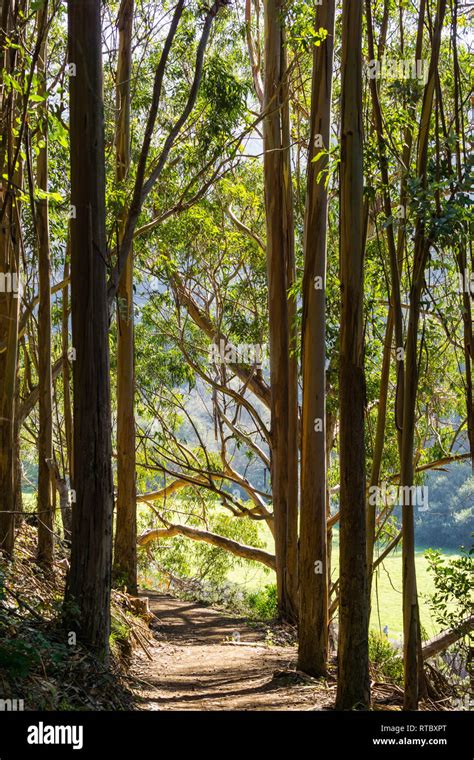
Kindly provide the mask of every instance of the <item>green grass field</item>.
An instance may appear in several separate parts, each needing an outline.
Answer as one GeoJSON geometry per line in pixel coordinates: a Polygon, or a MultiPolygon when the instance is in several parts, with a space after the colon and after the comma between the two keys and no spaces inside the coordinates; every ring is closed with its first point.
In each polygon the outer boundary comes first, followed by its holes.
{"type": "MultiPolygon", "coordinates": [[[[401,549],[389,556],[381,566],[377,569],[372,596],[372,610],[371,627],[377,629],[388,626],[390,638],[397,639],[401,638],[403,625],[402,620],[402,570],[401,549]]],[[[416,552],[417,583],[419,596],[421,622],[429,638],[439,632],[439,627],[431,616],[427,597],[435,591],[432,576],[428,570],[428,564],[422,549],[416,552]]],[[[451,556],[455,556],[453,552],[445,551],[451,556]]]]}
{"type": "MultiPolygon", "coordinates": [[[[388,636],[392,639],[400,639],[402,634],[402,571],[401,548],[389,556],[377,570],[373,586],[371,628],[379,630],[388,625],[388,636]]],[[[427,597],[434,591],[434,587],[431,575],[428,571],[428,564],[424,555],[424,550],[419,549],[416,556],[417,581],[419,594],[421,622],[429,638],[439,632],[439,628],[431,616],[427,597]]],[[[246,567],[236,568],[229,575],[229,580],[239,584],[247,591],[255,591],[267,584],[275,582],[273,572],[266,573],[264,568],[246,567]]],[[[338,546],[335,540],[333,550],[333,575],[337,576],[337,554],[338,546]]],[[[451,556],[457,556],[449,550],[444,553],[451,556]]]]}

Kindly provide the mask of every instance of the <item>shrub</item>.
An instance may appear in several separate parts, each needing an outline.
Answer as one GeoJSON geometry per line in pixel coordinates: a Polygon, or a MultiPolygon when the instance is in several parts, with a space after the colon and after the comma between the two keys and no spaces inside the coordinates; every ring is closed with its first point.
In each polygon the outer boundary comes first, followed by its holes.
{"type": "Polygon", "coordinates": [[[25,677],[39,662],[39,656],[30,644],[21,640],[11,640],[0,644],[0,669],[8,670],[12,677],[25,677]]]}
{"type": "Polygon", "coordinates": [[[402,659],[397,651],[386,637],[372,630],[369,634],[369,660],[377,671],[393,683],[399,684],[403,684],[403,664],[402,659]]]}
{"type": "Polygon", "coordinates": [[[250,593],[246,596],[246,601],[250,609],[255,615],[257,617],[267,620],[275,618],[277,614],[277,591],[276,584],[269,584],[264,586],[264,588],[256,592],[250,593]]]}

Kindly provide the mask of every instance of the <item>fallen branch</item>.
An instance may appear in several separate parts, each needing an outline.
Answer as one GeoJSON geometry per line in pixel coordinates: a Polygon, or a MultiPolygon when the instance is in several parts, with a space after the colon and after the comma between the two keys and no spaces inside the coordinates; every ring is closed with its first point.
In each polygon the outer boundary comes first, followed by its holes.
{"type": "Polygon", "coordinates": [[[235,555],[246,559],[259,562],[274,570],[276,569],[276,565],[275,556],[263,550],[253,547],[241,544],[231,539],[202,530],[182,525],[170,525],[166,528],[152,529],[147,531],[138,537],[138,546],[144,546],[153,541],[162,538],[170,538],[178,535],[182,535],[193,540],[202,541],[226,550],[235,555]]]}
{"type": "Polygon", "coordinates": [[[423,660],[426,660],[435,656],[445,650],[463,636],[474,630],[474,615],[472,615],[461,622],[461,624],[455,628],[441,633],[431,639],[422,645],[422,652],[423,660]]]}

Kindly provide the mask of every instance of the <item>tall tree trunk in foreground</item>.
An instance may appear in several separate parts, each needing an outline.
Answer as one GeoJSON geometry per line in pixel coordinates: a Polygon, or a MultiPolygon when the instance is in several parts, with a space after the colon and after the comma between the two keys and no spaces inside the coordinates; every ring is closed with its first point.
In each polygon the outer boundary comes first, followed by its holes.
{"type": "MultiPolygon", "coordinates": [[[[15,470],[15,410],[18,346],[18,329],[20,296],[7,287],[5,292],[0,292],[0,335],[6,339],[6,350],[0,354],[0,549],[9,557],[13,556],[15,532],[16,483],[15,470]]],[[[7,189],[6,207],[1,225],[0,258],[0,274],[5,276],[5,282],[19,282],[19,214],[11,191],[7,189]]],[[[14,179],[18,181],[18,171],[14,179]]]]}
{"type": "MultiPolygon", "coordinates": [[[[118,341],[117,360],[117,468],[118,488],[117,492],[114,573],[115,579],[132,593],[137,591],[136,475],[134,400],[134,329],[133,284],[133,251],[130,252],[119,284],[117,318],[118,341]]],[[[130,106],[131,42],[133,22],[134,0],[122,0],[118,18],[119,38],[119,54],[117,72],[116,174],[118,183],[123,183],[128,173],[130,161],[130,106]]],[[[121,219],[120,239],[123,232],[126,216],[125,210],[121,219]]]]}
{"type": "MultiPolygon", "coordinates": [[[[53,559],[54,538],[53,529],[53,500],[50,463],[53,457],[51,336],[51,274],[48,197],[42,197],[37,201],[36,212],[36,223],[38,247],[39,287],[38,342],[39,366],[38,370],[39,400],[38,473],[38,493],[37,497],[38,519],[38,561],[46,567],[51,567],[53,559]]],[[[49,2],[45,2],[39,15],[39,34],[42,35],[40,53],[38,61],[38,93],[45,98],[41,108],[41,132],[44,143],[38,154],[37,165],[37,188],[45,194],[48,190],[48,109],[46,100],[47,34],[46,26],[49,2]]]]}
{"type": "Polygon", "coordinates": [[[340,358],[340,586],[337,709],[362,709],[368,707],[370,699],[368,660],[368,587],[366,553],[365,445],[364,439],[365,391],[363,319],[363,270],[364,248],[363,211],[362,80],[362,0],[353,0],[343,5],[342,56],[341,150],[340,179],[340,237],[341,303],[340,358]]]}
{"type": "Polygon", "coordinates": [[[291,477],[297,477],[297,466],[294,461],[297,456],[296,441],[290,441],[289,434],[293,428],[290,419],[291,385],[290,338],[288,291],[288,272],[290,268],[291,251],[289,241],[293,234],[288,205],[288,189],[289,177],[284,178],[289,166],[285,154],[290,147],[283,145],[283,118],[282,113],[284,94],[284,65],[282,19],[283,6],[280,0],[265,0],[265,11],[264,156],[264,171],[267,235],[268,296],[270,343],[272,447],[272,460],[271,464],[273,507],[275,519],[275,548],[277,568],[278,607],[281,618],[291,621],[297,620],[297,601],[292,594],[297,567],[290,564],[296,552],[289,555],[289,529],[296,505],[290,503],[290,494],[295,495],[294,484],[289,482],[291,477]]]}
{"type": "Polygon", "coordinates": [[[69,0],[69,63],[76,66],[75,74],[70,79],[71,202],[77,213],[71,224],[71,293],[73,345],[76,355],[73,365],[74,395],[74,487],[76,499],[73,509],[71,564],[66,596],[66,615],[75,613],[80,637],[102,656],[107,657],[110,625],[110,599],[112,552],[113,485],[111,461],[111,429],[107,295],[106,286],[107,256],[105,214],[104,123],[102,88],[101,0],[69,0]]]}
{"type": "MultiPolygon", "coordinates": [[[[12,128],[16,111],[16,92],[3,86],[1,107],[2,125],[0,160],[1,180],[0,269],[1,284],[0,291],[0,338],[6,349],[0,353],[0,550],[9,557],[13,556],[15,532],[15,459],[14,452],[15,408],[18,344],[19,307],[20,302],[19,283],[19,212],[14,187],[21,187],[21,168],[13,166],[13,157],[17,149],[12,128]]],[[[14,46],[5,47],[6,35],[16,42],[15,23],[11,2],[4,0],[2,7],[0,37],[0,68],[10,74],[15,72],[17,50],[14,46]]]]}
{"type": "Polygon", "coordinates": [[[299,570],[300,590],[298,669],[318,677],[327,672],[328,642],[328,583],[329,579],[326,508],[327,464],[326,437],[326,348],[325,344],[328,193],[325,182],[328,159],[330,137],[335,7],[335,0],[327,0],[317,9],[316,28],[325,28],[328,33],[326,40],[314,48],[310,136],[308,159],[304,246],[305,266],[304,275],[302,333],[303,375],[300,556],[299,570]]]}
{"type": "MultiPolygon", "coordinates": [[[[421,646],[415,558],[414,503],[413,496],[414,470],[414,441],[419,370],[418,365],[418,329],[420,313],[420,303],[424,285],[425,271],[430,244],[429,237],[426,233],[425,220],[418,216],[415,229],[414,252],[406,348],[401,469],[401,484],[403,488],[402,523],[403,538],[402,551],[403,573],[403,620],[404,642],[404,710],[414,710],[418,709],[419,691],[422,675],[422,664],[419,659],[421,646]]],[[[428,79],[424,92],[419,133],[416,173],[422,189],[427,187],[427,166],[430,125],[443,22],[447,0],[439,0],[432,41],[431,58],[428,79]]]]}

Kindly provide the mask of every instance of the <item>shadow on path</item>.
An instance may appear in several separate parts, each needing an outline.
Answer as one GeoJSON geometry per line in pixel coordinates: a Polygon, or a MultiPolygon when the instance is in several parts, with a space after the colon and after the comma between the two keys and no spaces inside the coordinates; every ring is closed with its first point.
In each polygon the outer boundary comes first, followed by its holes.
{"type": "Polygon", "coordinates": [[[270,646],[266,641],[266,627],[262,625],[254,626],[243,618],[191,602],[178,600],[170,596],[153,592],[146,592],[155,621],[152,625],[157,639],[152,651],[153,661],[142,659],[135,669],[135,675],[144,683],[137,700],[140,709],[149,710],[307,710],[328,708],[334,697],[332,683],[328,684],[295,674],[296,646],[270,646]]]}

